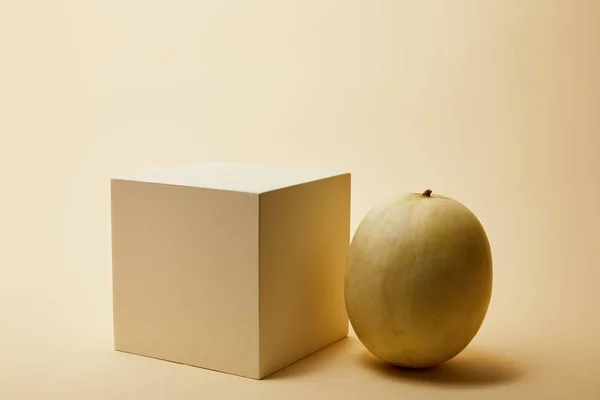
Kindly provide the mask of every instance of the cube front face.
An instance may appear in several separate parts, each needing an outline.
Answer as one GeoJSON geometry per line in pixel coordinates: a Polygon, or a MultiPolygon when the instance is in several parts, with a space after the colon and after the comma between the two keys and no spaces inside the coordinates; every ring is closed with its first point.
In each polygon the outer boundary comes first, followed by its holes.
{"type": "Polygon", "coordinates": [[[111,186],[114,341],[117,350],[254,378],[259,378],[259,277],[258,196],[251,194],[120,180],[113,180],[111,186]]]}
{"type": "Polygon", "coordinates": [[[345,174],[261,194],[259,199],[260,265],[260,377],[268,375],[346,336],[349,325],[344,302],[344,278],[347,252],[350,239],[350,174],[345,174]]]}

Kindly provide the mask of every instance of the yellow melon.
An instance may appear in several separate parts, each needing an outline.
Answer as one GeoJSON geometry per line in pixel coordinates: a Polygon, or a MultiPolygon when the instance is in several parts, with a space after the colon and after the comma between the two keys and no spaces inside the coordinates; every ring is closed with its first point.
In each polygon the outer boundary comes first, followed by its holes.
{"type": "Polygon", "coordinates": [[[349,319],[358,338],[373,355],[393,365],[415,368],[432,367],[455,357],[472,341],[483,323],[491,299],[493,274],[491,249],[485,230],[477,217],[463,204],[453,199],[435,194],[428,190],[423,193],[412,193],[388,199],[371,209],[360,223],[354,235],[349,249],[345,282],[345,300],[349,319]]]}

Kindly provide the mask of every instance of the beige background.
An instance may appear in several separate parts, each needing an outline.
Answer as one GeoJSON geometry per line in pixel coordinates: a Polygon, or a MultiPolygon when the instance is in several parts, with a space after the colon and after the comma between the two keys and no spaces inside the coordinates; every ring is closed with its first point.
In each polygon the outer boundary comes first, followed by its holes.
{"type": "Polygon", "coordinates": [[[459,1],[152,1],[0,0],[0,241],[0,398],[156,399],[241,398],[271,399],[458,398],[600,398],[600,313],[598,237],[600,189],[600,1],[459,1]],[[302,165],[346,169],[353,173],[352,225],[354,229],[373,202],[392,194],[429,188],[462,201],[479,216],[488,232],[494,252],[495,286],[489,316],[476,339],[464,353],[437,371],[416,375],[383,368],[372,360],[353,336],[261,382],[113,352],[111,334],[109,178],[115,174],[206,160],[302,165]]]}

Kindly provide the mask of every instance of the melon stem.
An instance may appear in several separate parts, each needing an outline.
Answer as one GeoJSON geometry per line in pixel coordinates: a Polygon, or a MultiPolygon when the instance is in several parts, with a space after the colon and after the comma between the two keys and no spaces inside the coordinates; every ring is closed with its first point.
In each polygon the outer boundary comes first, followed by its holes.
{"type": "Polygon", "coordinates": [[[428,189],[424,191],[421,196],[424,197],[430,197],[432,193],[432,190],[428,189]]]}

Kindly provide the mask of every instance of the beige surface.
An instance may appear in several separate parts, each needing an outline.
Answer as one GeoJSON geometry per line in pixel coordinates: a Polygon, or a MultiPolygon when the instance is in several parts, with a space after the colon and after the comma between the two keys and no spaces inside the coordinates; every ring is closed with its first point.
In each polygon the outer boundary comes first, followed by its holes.
{"type": "Polygon", "coordinates": [[[0,399],[195,399],[202,398],[299,399],[408,398],[429,399],[598,398],[600,369],[600,290],[599,223],[600,183],[600,6],[596,0],[384,1],[149,1],[1,0],[0,5],[0,301],[0,399]],[[469,350],[436,376],[389,374],[364,363],[364,350],[351,338],[280,374],[281,379],[255,381],[113,352],[111,337],[109,178],[122,171],[154,169],[206,160],[218,160],[299,165],[351,171],[353,229],[371,205],[384,196],[427,188],[461,200],[479,216],[489,235],[495,264],[494,289],[488,317],[469,350]]]}

